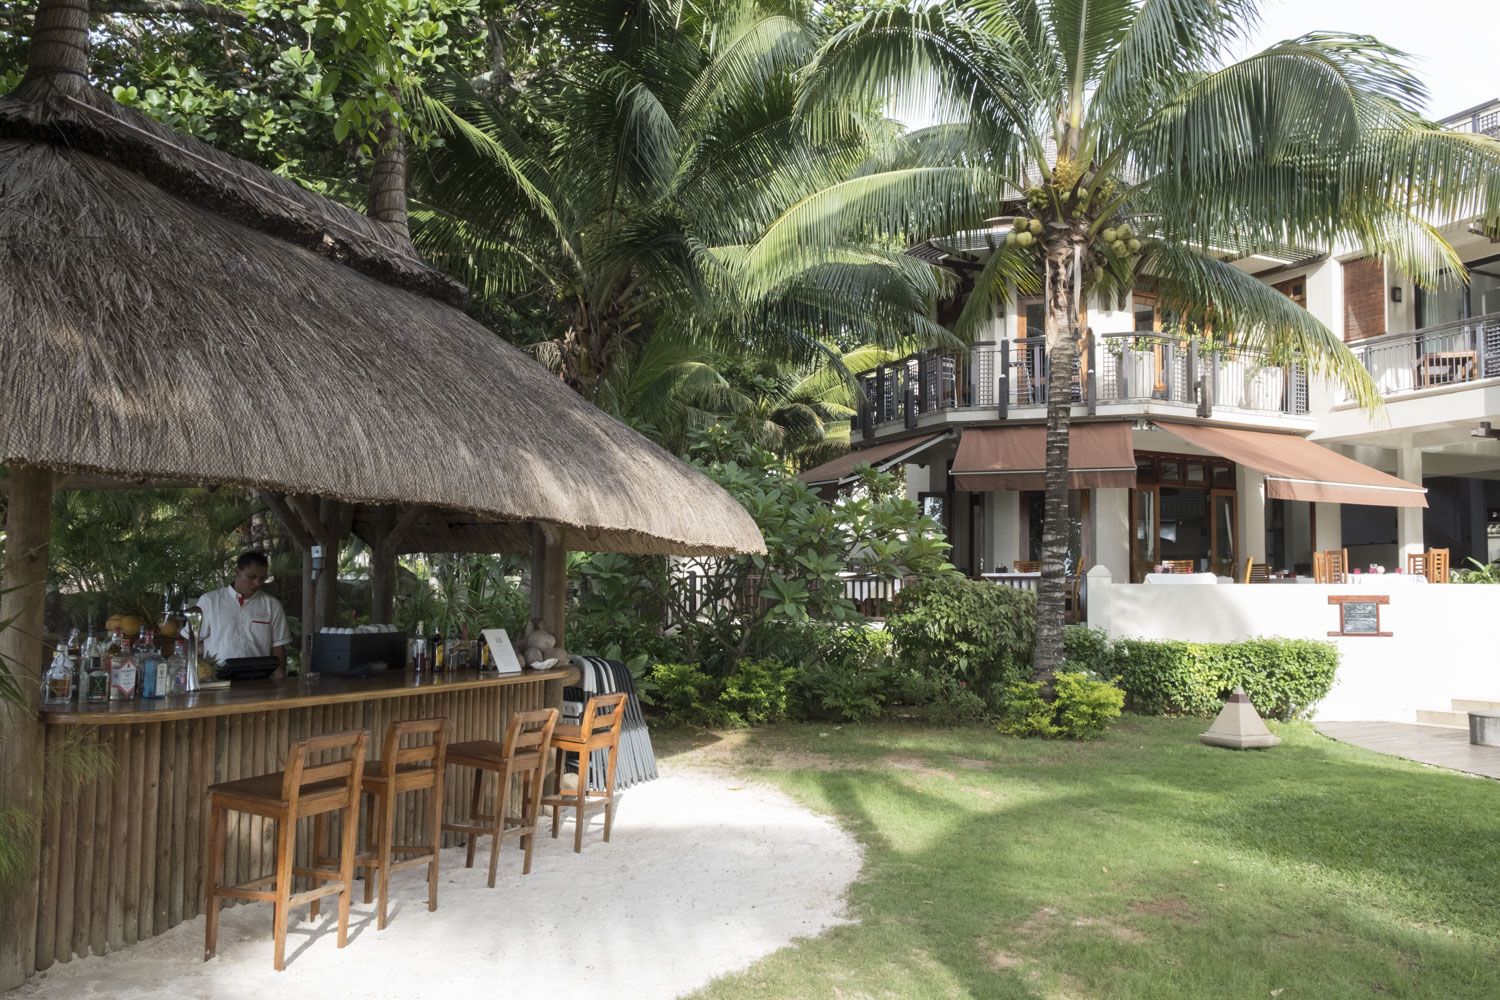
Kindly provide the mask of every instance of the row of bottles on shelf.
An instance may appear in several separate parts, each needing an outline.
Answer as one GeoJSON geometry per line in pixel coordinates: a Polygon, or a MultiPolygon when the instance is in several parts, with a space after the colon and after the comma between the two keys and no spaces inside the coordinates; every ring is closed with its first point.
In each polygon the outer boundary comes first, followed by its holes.
{"type": "Polygon", "coordinates": [[[178,617],[164,607],[162,625],[171,625],[162,631],[178,634],[169,654],[159,648],[153,629],[143,627],[135,639],[128,638],[120,627],[100,637],[91,628],[86,636],[74,628],[65,642],[59,644],[43,678],[43,703],[57,707],[74,703],[130,702],[139,699],[156,699],[198,691],[198,664],[196,632],[191,611],[186,606],[178,617]]]}
{"type": "Polygon", "coordinates": [[[467,625],[455,632],[450,629],[447,635],[435,628],[431,636],[424,636],[424,623],[418,622],[416,634],[409,640],[408,667],[417,672],[472,669],[485,670],[493,669],[493,661],[487,643],[482,640],[475,642],[469,639],[467,625]]]}

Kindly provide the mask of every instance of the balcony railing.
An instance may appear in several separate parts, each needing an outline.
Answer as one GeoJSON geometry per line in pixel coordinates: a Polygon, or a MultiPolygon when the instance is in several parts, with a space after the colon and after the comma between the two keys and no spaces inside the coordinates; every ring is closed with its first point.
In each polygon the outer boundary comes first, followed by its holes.
{"type": "MultiPolygon", "coordinates": [[[[1409,333],[1387,335],[1355,342],[1350,347],[1364,365],[1383,397],[1500,376],[1500,312],[1430,327],[1409,333]]],[[[1344,402],[1350,401],[1346,392],[1344,402]]]]}
{"type": "Polygon", "coordinates": [[[1495,137],[1500,135],[1500,104],[1491,104],[1473,110],[1464,116],[1447,119],[1444,123],[1445,127],[1457,131],[1475,133],[1495,137]]]}
{"type": "MultiPolygon", "coordinates": [[[[1092,337],[1075,360],[1070,385],[1073,402],[1094,409],[1097,405],[1154,400],[1196,406],[1200,415],[1208,415],[1215,406],[1304,415],[1308,406],[1306,374],[1295,365],[1269,365],[1263,355],[1231,347],[1204,348],[1165,334],[1123,333],[1092,337]]],[[[915,427],[920,415],[940,411],[991,410],[1004,420],[1014,411],[1047,404],[1051,362],[1039,340],[978,344],[967,352],[925,351],[860,374],[864,405],[854,424],[872,435],[877,427],[893,424],[915,427]]]]}

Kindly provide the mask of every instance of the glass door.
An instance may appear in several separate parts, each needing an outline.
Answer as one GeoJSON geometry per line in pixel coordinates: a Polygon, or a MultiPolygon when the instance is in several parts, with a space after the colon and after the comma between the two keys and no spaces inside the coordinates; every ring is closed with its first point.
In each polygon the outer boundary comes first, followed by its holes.
{"type": "Polygon", "coordinates": [[[1131,582],[1139,584],[1160,560],[1159,551],[1160,522],[1159,491],[1155,486],[1131,491],[1132,532],[1131,539],[1131,582]]]}
{"type": "Polygon", "coordinates": [[[1235,543],[1236,505],[1236,496],[1234,492],[1214,491],[1211,495],[1212,521],[1210,566],[1215,574],[1238,579],[1235,569],[1238,560],[1235,543]]]}

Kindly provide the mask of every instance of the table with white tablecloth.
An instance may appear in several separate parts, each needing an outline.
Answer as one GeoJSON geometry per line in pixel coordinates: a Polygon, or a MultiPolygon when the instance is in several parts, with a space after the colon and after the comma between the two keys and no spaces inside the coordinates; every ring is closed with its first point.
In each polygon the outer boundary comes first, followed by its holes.
{"type": "MultiPolygon", "coordinates": [[[[1362,573],[1358,574],[1350,573],[1345,581],[1330,585],[1360,589],[1382,589],[1390,587],[1424,586],[1429,583],[1426,577],[1420,574],[1392,573],[1376,574],[1362,573]]],[[[1311,577],[1299,577],[1297,582],[1311,584],[1317,582],[1311,577]]]]}
{"type": "Polygon", "coordinates": [[[1143,579],[1144,583],[1176,585],[1211,585],[1219,583],[1219,577],[1211,572],[1201,572],[1197,573],[1150,573],[1145,575],[1143,579]]]}

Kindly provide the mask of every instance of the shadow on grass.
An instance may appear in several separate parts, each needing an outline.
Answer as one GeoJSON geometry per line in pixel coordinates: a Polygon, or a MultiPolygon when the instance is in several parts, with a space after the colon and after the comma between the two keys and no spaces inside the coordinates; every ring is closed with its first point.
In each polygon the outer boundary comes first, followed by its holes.
{"type": "Polygon", "coordinates": [[[813,733],[810,726],[752,732],[747,743],[814,745],[846,766],[831,770],[763,771],[811,805],[834,814],[866,847],[866,868],[849,897],[858,924],[804,944],[708,990],[707,996],[865,995],[1005,997],[1093,996],[1140,997],[1336,996],[1493,997],[1500,925],[1493,891],[1493,816],[1500,812],[1500,785],[1421,770],[1323,740],[1304,726],[1281,727],[1287,742],[1272,753],[1233,753],[1198,744],[1204,720],[1125,720],[1102,742],[1082,745],[1012,741],[981,730],[946,731],[877,726],[813,733]]]}

